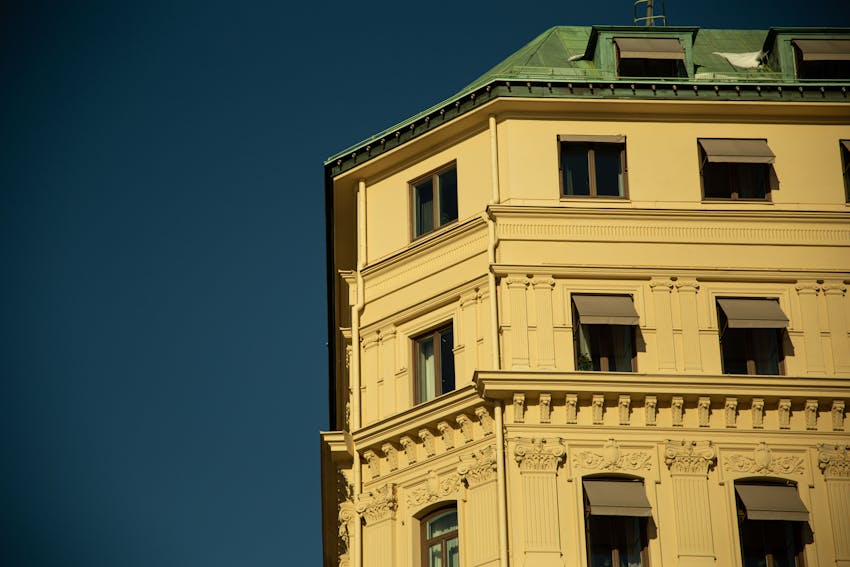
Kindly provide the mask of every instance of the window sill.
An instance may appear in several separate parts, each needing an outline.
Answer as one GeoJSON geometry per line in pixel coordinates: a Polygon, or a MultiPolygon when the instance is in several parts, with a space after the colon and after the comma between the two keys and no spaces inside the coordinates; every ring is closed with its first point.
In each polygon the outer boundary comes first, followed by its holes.
{"type": "Polygon", "coordinates": [[[773,205],[772,201],[764,199],[733,199],[717,198],[709,199],[703,198],[700,202],[703,204],[721,204],[725,203],[730,204],[750,204],[773,205]]]}
{"type": "Polygon", "coordinates": [[[630,199],[627,197],[614,197],[606,196],[602,197],[594,196],[560,196],[559,201],[562,202],[581,202],[588,203],[592,202],[621,203],[631,203],[630,199]]]}
{"type": "Polygon", "coordinates": [[[458,219],[455,219],[432,230],[428,232],[422,234],[418,236],[415,236],[411,239],[410,244],[417,244],[428,240],[437,236],[442,233],[447,231],[453,227],[458,225],[458,219]]]}

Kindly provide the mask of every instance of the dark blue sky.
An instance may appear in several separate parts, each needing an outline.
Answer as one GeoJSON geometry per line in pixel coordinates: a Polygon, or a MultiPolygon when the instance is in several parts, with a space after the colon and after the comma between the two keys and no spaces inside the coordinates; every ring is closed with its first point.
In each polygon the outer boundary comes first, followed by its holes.
{"type": "MultiPolygon", "coordinates": [[[[631,1],[508,3],[452,3],[413,4],[383,1],[316,3],[184,1],[41,2],[7,0],[0,4],[0,407],[0,565],[119,567],[319,565],[321,557],[318,432],[327,426],[322,162],[329,156],[445,98],[553,24],[630,24],[631,1]]],[[[850,25],[850,11],[842,1],[666,1],[670,24],[754,28],[783,25],[850,25]]]]}

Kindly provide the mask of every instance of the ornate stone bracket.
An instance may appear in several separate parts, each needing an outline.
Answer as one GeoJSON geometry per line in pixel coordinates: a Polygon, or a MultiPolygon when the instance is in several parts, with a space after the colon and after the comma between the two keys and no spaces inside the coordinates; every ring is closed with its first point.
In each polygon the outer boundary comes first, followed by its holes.
{"type": "Polygon", "coordinates": [[[428,428],[424,428],[419,430],[418,435],[422,442],[427,456],[430,457],[434,456],[436,451],[435,443],[435,439],[433,434],[428,428]]]}
{"type": "Polygon", "coordinates": [[[406,457],[409,464],[414,464],[417,460],[417,446],[416,442],[408,436],[402,436],[399,441],[403,448],[406,457]]]}
{"type": "Polygon", "coordinates": [[[710,397],[700,397],[698,401],[698,415],[699,427],[709,427],[710,423],[710,412],[711,402],[710,397]]]}
{"type": "Polygon", "coordinates": [[[842,400],[834,400],[832,406],[831,412],[832,420],[832,427],[833,431],[843,431],[844,427],[844,418],[845,402],[842,400]]]}
{"type": "Polygon", "coordinates": [[[398,451],[395,446],[390,443],[386,443],[382,445],[381,450],[385,456],[387,460],[388,466],[390,471],[394,471],[399,468],[398,457],[398,451]]]}
{"type": "Polygon", "coordinates": [[[726,398],[724,406],[725,424],[726,428],[737,428],[737,411],[738,403],[737,398],[733,398],[726,398]]]}
{"type": "Polygon", "coordinates": [[[752,419],[752,427],[755,429],[760,429],[764,427],[764,400],[761,398],[753,398],[751,403],[752,419]]]}
{"type": "Polygon", "coordinates": [[[725,457],[723,466],[726,471],[764,475],[777,474],[783,475],[804,474],[804,460],[800,457],[794,456],[774,457],[771,450],[765,443],[761,442],[755,448],[751,456],[742,454],[732,454],[725,457]]]}
{"type": "Polygon", "coordinates": [[[348,555],[351,549],[351,539],[354,529],[353,523],[357,516],[354,503],[349,499],[340,503],[338,509],[338,550],[340,555],[348,555]]]}
{"type": "Polygon", "coordinates": [[[780,399],[778,405],[778,413],[779,425],[780,429],[790,429],[791,405],[791,399],[780,399]]]}
{"type": "Polygon", "coordinates": [[[371,477],[372,479],[379,477],[381,473],[380,461],[381,461],[380,457],[372,450],[368,450],[363,453],[363,457],[367,462],[371,477]]]}
{"type": "Polygon", "coordinates": [[[514,448],[514,456],[522,472],[555,472],[559,464],[565,459],[566,449],[559,438],[519,438],[514,448]]]}
{"type": "Polygon", "coordinates": [[[679,396],[673,396],[671,403],[672,425],[675,427],[683,427],[684,402],[683,397],[679,396]]]}
{"type": "Polygon", "coordinates": [[[639,451],[623,452],[617,442],[612,437],[602,448],[599,452],[588,450],[574,452],[572,460],[574,467],[579,468],[610,471],[634,471],[651,469],[651,456],[650,452],[639,451]]]}
{"type": "Polygon", "coordinates": [[[806,426],[807,430],[817,430],[818,406],[818,400],[814,399],[806,400],[805,410],[806,426]]]}
{"type": "Polygon", "coordinates": [[[524,423],[525,409],[525,395],[521,393],[515,393],[513,397],[513,405],[514,423],[524,423]]]}
{"type": "Polygon", "coordinates": [[[604,424],[604,404],[605,402],[604,395],[599,394],[595,394],[592,398],[592,408],[593,424],[604,424]]]}
{"type": "Polygon", "coordinates": [[[565,400],[566,416],[566,424],[573,424],[577,423],[577,412],[578,398],[577,394],[566,394],[565,400]]]}
{"type": "Polygon", "coordinates": [[[708,471],[716,462],[716,449],[712,446],[710,441],[682,441],[678,442],[666,440],[664,454],[665,462],[673,474],[694,474],[707,475],[708,471]]]}
{"type": "Polygon", "coordinates": [[[656,426],[657,410],[657,400],[656,396],[646,396],[644,403],[645,421],[647,426],[656,426]]]}
{"type": "Polygon", "coordinates": [[[630,411],[631,399],[630,395],[620,395],[618,399],[618,409],[619,425],[629,425],[630,421],[630,411]]]}
{"type": "Polygon", "coordinates": [[[551,394],[547,393],[541,393],[539,401],[539,408],[540,414],[539,418],[541,423],[551,423],[551,394]]]}
{"type": "Polygon", "coordinates": [[[394,518],[397,507],[396,484],[389,483],[375,490],[362,494],[358,501],[356,508],[357,512],[366,519],[367,524],[372,524],[385,520],[394,518]]]}
{"type": "Polygon", "coordinates": [[[455,419],[459,426],[465,443],[470,443],[473,439],[473,423],[467,415],[463,414],[459,414],[455,419]]]}
{"type": "Polygon", "coordinates": [[[478,418],[485,435],[494,433],[494,421],[489,412],[486,408],[482,407],[475,408],[475,414],[478,418]]]}
{"type": "Polygon", "coordinates": [[[454,430],[446,421],[442,421],[437,424],[437,428],[441,435],[441,437],[446,448],[446,449],[450,449],[454,448],[455,444],[455,439],[454,430]]]}
{"type": "Polygon", "coordinates": [[[836,445],[818,444],[818,466],[826,477],[850,479],[850,445],[834,444],[836,445]]]}

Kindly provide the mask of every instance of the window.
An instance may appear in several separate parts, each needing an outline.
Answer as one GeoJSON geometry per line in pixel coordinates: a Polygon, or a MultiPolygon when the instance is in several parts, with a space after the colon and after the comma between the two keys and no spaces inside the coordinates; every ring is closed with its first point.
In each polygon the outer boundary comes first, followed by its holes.
{"type": "Polygon", "coordinates": [[[788,326],[788,320],[775,299],[731,298],[718,300],[718,317],[723,373],[728,374],[749,374],[778,375],[784,373],[784,359],[782,346],[783,330],[788,326]]]}
{"type": "Polygon", "coordinates": [[[564,197],[623,197],[627,196],[625,141],[625,136],[559,136],[560,148],[561,194],[564,197]]]}
{"type": "Polygon", "coordinates": [[[847,202],[850,202],[850,140],[840,140],[840,148],[842,160],[842,167],[845,190],[845,198],[847,202]]]}
{"type": "Polygon", "coordinates": [[[452,164],[411,183],[413,207],[413,216],[414,238],[417,238],[458,219],[457,184],[457,173],[456,166],[452,164]]]}
{"type": "Polygon", "coordinates": [[[764,139],[699,139],[703,195],[704,199],[743,200],[769,200],[771,186],[776,184],[772,165],[775,157],[764,139]]]}
{"type": "Polygon", "coordinates": [[[416,362],[415,383],[415,403],[422,403],[430,400],[440,395],[454,390],[455,384],[454,376],[453,327],[449,325],[415,338],[415,358],[416,362]]]}
{"type": "Polygon", "coordinates": [[[631,296],[605,295],[574,295],[572,299],[573,305],[573,318],[576,331],[574,335],[576,359],[575,364],[577,370],[612,372],[632,372],[636,370],[635,328],[639,321],[631,296]]]}
{"type": "Polygon", "coordinates": [[[438,510],[422,519],[421,544],[423,556],[422,565],[426,567],[459,567],[458,517],[456,508],[438,510]]]}
{"type": "Polygon", "coordinates": [[[684,63],[684,50],[679,40],[674,38],[658,38],[643,37],[639,38],[613,38],[617,51],[618,77],[642,77],[675,78],[688,76],[684,63]]]}
{"type": "Polygon", "coordinates": [[[638,479],[629,479],[585,478],[583,482],[584,492],[587,554],[589,567],[645,567],[649,565],[647,546],[647,518],[651,517],[651,508],[646,497],[643,482],[638,479]]]}
{"type": "Polygon", "coordinates": [[[802,528],[808,520],[808,511],[800,499],[795,485],[788,483],[769,483],[761,480],[757,482],[735,481],[736,503],[742,561],[743,567],[804,567],[802,528]]]}
{"type": "Polygon", "coordinates": [[[842,39],[793,39],[797,75],[798,79],[818,79],[822,80],[841,79],[850,79],[850,40],[842,39]]]}

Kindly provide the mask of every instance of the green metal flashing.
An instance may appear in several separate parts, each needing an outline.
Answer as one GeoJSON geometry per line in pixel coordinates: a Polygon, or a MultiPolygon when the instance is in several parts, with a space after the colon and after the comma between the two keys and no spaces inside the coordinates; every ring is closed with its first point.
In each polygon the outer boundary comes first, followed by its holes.
{"type": "Polygon", "coordinates": [[[719,53],[762,53],[772,34],[788,34],[836,38],[850,38],[850,29],[774,28],[770,30],[714,30],[689,27],[658,27],[653,29],[617,26],[561,27],[550,28],[451,97],[327,159],[324,165],[335,176],[399,146],[492,100],[502,97],[576,99],[681,100],[827,102],[849,102],[850,80],[830,81],[801,81],[768,64],[749,69],[737,68],[719,53]],[[688,77],[617,79],[595,57],[587,60],[591,38],[622,33],[635,37],[639,34],[671,37],[689,33],[693,43],[690,53],[686,54],[691,69],[688,77]]]}

